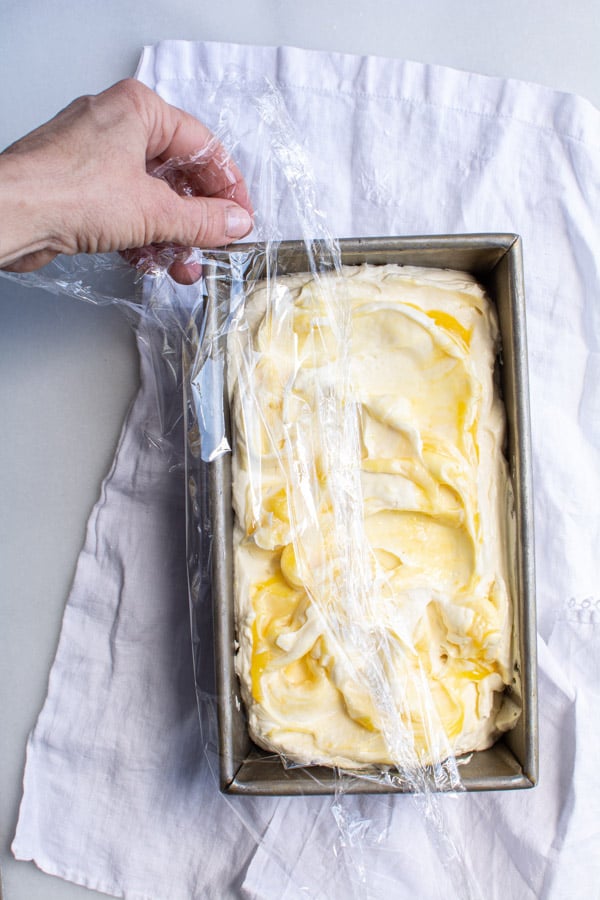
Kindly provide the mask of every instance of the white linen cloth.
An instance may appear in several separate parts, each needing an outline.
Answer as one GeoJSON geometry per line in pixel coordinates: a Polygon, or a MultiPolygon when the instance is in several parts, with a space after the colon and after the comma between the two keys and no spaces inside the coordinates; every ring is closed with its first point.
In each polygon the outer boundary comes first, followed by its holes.
{"type": "MultiPolygon", "coordinates": [[[[158,444],[147,439],[158,429],[147,345],[141,335],[142,387],[125,425],[116,457],[89,523],[42,712],[29,741],[23,799],[13,852],[53,874],[131,900],[247,896],[266,900],[306,898],[463,897],[478,886],[487,898],[587,898],[600,896],[600,588],[598,582],[600,467],[600,113],[584,100],[535,86],[414,63],[299,50],[165,41],[144,51],[137,77],[214,127],[219,115],[210,98],[232,64],[249,77],[267,75],[281,91],[315,169],[321,206],[331,231],[337,236],[512,231],[522,234],[524,244],[533,431],[537,580],[539,624],[540,784],[534,790],[441,798],[448,824],[460,845],[454,868],[468,874],[463,886],[452,880],[424,828],[417,805],[409,798],[279,799],[222,798],[204,759],[198,728],[190,659],[184,558],[183,483],[158,444]],[[353,825],[340,831],[335,818],[353,825]]],[[[235,152],[252,185],[258,167],[242,143],[235,152]]],[[[286,208],[279,208],[281,236],[290,237],[286,208]]]]}

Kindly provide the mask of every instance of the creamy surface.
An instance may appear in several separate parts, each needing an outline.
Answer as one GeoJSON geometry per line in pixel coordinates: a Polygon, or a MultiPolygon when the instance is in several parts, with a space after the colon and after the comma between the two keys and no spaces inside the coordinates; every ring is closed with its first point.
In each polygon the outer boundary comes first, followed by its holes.
{"type": "Polygon", "coordinates": [[[518,716],[501,692],[511,680],[512,611],[508,589],[505,528],[511,497],[503,453],[504,413],[492,382],[499,334],[493,308],[472,276],[457,271],[390,266],[344,267],[343,277],[287,276],[257,287],[247,300],[245,327],[229,337],[229,374],[234,432],[233,447],[235,595],[239,648],[236,659],[251,735],[258,744],[298,762],[357,767],[394,764],[404,768],[488,747],[518,716]]]}

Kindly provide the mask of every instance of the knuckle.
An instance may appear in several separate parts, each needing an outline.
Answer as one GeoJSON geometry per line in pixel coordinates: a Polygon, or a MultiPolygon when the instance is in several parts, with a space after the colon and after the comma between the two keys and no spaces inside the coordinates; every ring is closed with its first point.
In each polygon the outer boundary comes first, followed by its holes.
{"type": "Polygon", "coordinates": [[[133,78],[127,78],[118,82],[106,91],[105,95],[121,112],[125,116],[142,122],[147,132],[151,133],[156,114],[156,105],[157,95],[149,88],[133,78]]]}
{"type": "Polygon", "coordinates": [[[134,78],[125,78],[114,84],[107,92],[112,92],[115,94],[127,97],[139,96],[142,91],[149,90],[134,78]]]}
{"type": "Polygon", "coordinates": [[[219,239],[222,230],[219,214],[212,204],[204,203],[198,205],[196,213],[196,236],[194,244],[200,247],[210,244],[219,239]]]}
{"type": "Polygon", "coordinates": [[[84,115],[90,112],[95,106],[97,98],[93,95],[86,94],[79,97],[72,101],[66,109],[75,113],[78,115],[84,115]]]}
{"type": "Polygon", "coordinates": [[[196,233],[194,243],[197,246],[202,246],[208,239],[211,232],[211,223],[210,218],[205,211],[203,211],[198,213],[195,223],[196,233]]]}
{"type": "Polygon", "coordinates": [[[113,93],[114,97],[123,102],[132,105],[137,113],[148,101],[149,97],[153,95],[152,91],[140,82],[132,78],[127,78],[116,83],[107,93],[113,93]]]}

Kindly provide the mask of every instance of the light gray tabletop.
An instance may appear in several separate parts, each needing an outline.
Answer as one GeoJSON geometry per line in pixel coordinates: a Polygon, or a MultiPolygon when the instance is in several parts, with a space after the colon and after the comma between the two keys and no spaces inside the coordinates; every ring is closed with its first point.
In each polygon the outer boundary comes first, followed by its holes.
{"type": "MultiPolygon", "coordinates": [[[[130,327],[115,308],[102,308],[24,288],[0,278],[1,537],[0,588],[0,856],[6,900],[83,900],[93,893],[41,873],[30,863],[16,863],[9,854],[20,802],[26,739],[42,704],[66,598],[89,514],[110,463],[125,412],[135,394],[138,374],[136,352],[130,327]]],[[[538,0],[525,4],[519,1],[426,0],[419,4],[406,0],[333,0],[328,4],[315,0],[292,4],[279,0],[221,0],[213,5],[187,0],[107,0],[82,4],[76,0],[24,0],[3,3],[0,12],[0,149],[43,121],[79,94],[96,92],[134,71],[143,45],[167,38],[237,41],[242,43],[281,44],[433,62],[493,75],[536,81],[557,89],[578,93],[600,106],[600,36],[596,0],[538,0]]]]}

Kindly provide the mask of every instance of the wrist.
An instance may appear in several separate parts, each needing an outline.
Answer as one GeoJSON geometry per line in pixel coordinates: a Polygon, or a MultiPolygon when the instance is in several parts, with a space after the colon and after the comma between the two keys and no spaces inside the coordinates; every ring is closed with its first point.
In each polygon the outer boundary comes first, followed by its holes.
{"type": "Polygon", "coordinates": [[[0,153],[0,267],[10,265],[29,254],[48,249],[53,249],[52,229],[38,172],[28,153],[12,152],[0,153]]]}

